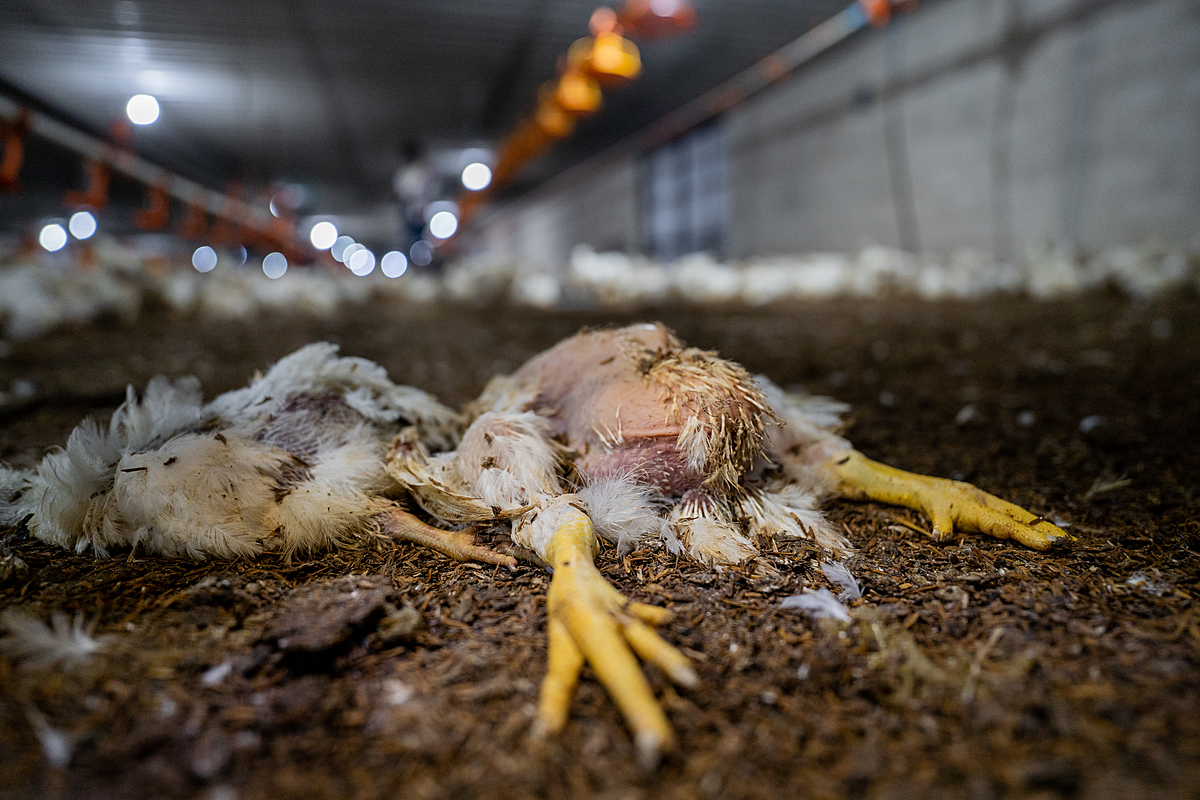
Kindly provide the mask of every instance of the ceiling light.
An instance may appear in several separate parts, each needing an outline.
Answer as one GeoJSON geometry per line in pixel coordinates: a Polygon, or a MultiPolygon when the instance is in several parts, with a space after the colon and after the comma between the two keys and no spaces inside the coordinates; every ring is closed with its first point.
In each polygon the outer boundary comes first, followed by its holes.
{"type": "Polygon", "coordinates": [[[485,164],[480,162],[474,162],[466,166],[462,171],[461,180],[464,187],[472,191],[478,191],[484,189],[490,184],[492,177],[491,169],[485,164]]]}
{"type": "Polygon", "coordinates": [[[334,259],[343,263],[345,256],[345,252],[354,242],[352,237],[346,235],[342,235],[337,237],[330,249],[330,252],[334,259]]]}
{"type": "Polygon", "coordinates": [[[51,223],[44,226],[41,231],[39,237],[39,243],[46,250],[50,252],[54,252],[63,248],[67,242],[67,233],[61,224],[55,223],[51,223]]]}
{"type": "Polygon", "coordinates": [[[349,268],[354,255],[360,251],[366,250],[365,246],[357,242],[353,242],[346,247],[342,254],[341,262],[349,268]]]}
{"type": "Polygon", "coordinates": [[[139,94],[133,96],[127,103],[126,110],[128,118],[134,123],[140,125],[150,125],[159,118],[160,110],[158,102],[153,96],[145,94],[139,94]]]}
{"type": "Polygon", "coordinates": [[[403,253],[396,251],[390,251],[383,256],[380,263],[382,274],[389,278],[398,278],[406,272],[408,264],[407,259],[403,253]]]}
{"type": "Polygon", "coordinates": [[[429,230],[430,234],[439,239],[447,239],[456,232],[458,225],[457,217],[452,213],[448,211],[439,211],[429,220],[429,230]]]}
{"type": "Polygon", "coordinates": [[[263,258],[262,267],[264,274],[269,278],[273,280],[282,277],[288,269],[288,265],[286,257],[281,252],[272,252],[263,258]]]}
{"type": "Polygon", "coordinates": [[[71,216],[68,223],[68,231],[78,239],[83,240],[90,238],[97,231],[97,225],[95,217],[89,211],[78,211],[71,216]]]}
{"type": "Polygon", "coordinates": [[[413,244],[410,250],[409,256],[413,264],[420,266],[427,266],[432,262],[433,254],[433,248],[429,243],[423,240],[419,240],[413,244]]]}
{"type": "Polygon", "coordinates": [[[206,273],[212,270],[217,265],[218,257],[215,251],[212,247],[206,245],[198,248],[194,251],[192,258],[192,263],[196,270],[202,273],[206,273]]]}
{"type": "Polygon", "coordinates": [[[319,250],[326,250],[331,248],[338,240],[338,232],[336,227],[332,222],[326,221],[316,222],[310,230],[310,240],[313,246],[319,250]]]}
{"type": "Polygon", "coordinates": [[[360,249],[355,252],[349,259],[347,264],[352,272],[357,276],[365,276],[371,273],[374,269],[376,265],[376,259],[374,254],[368,249],[360,245],[360,249]]]}

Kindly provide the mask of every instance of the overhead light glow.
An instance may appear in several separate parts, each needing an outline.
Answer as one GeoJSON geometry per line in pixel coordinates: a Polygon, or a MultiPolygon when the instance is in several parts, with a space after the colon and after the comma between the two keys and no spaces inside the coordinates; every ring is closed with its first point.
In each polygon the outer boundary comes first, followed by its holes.
{"type": "Polygon", "coordinates": [[[338,239],[338,232],[336,227],[332,222],[326,221],[316,222],[310,230],[310,240],[313,246],[319,250],[327,250],[334,246],[338,239]]]}
{"type": "Polygon", "coordinates": [[[423,240],[419,240],[412,245],[409,253],[409,257],[414,265],[421,266],[427,266],[432,262],[433,252],[432,246],[427,242],[423,240]]]}
{"type": "Polygon", "coordinates": [[[68,224],[68,229],[72,235],[81,240],[85,240],[94,235],[97,229],[97,223],[95,218],[89,211],[77,211],[70,218],[68,224]]]}
{"type": "Polygon", "coordinates": [[[346,249],[355,243],[352,237],[346,235],[342,235],[337,237],[330,249],[331,254],[338,262],[344,262],[345,254],[346,249]]]}
{"type": "Polygon", "coordinates": [[[478,191],[485,188],[490,184],[492,177],[491,169],[485,164],[480,162],[474,162],[466,166],[462,171],[461,180],[464,187],[469,190],[474,191],[478,191]]]}
{"type": "Polygon", "coordinates": [[[355,252],[347,261],[347,265],[354,274],[361,277],[368,275],[373,271],[376,265],[376,258],[373,252],[366,248],[360,245],[360,249],[355,252]]]}
{"type": "Polygon", "coordinates": [[[408,261],[404,254],[398,251],[390,251],[383,256],[380,262],[381,271],[383,275],[389,278],[397,278],[401,276],[407,271],[408,261]]]}
{"type": "Polygon", "coordinates": [[[272,252],[263,258],[262,267],[264,274],[269,278],[273,280],[282,277],[288,269],[288,265],[286,257],[281,252],[272,252]]]}
{"type": "Polygon", "coordinates": [[[439,239],[447,239],[456,232],[458,225],[457,217],[449,211],[439,211],[429,220],[429,230],[430,234],[439,239]]]}
{"type": "Polygon", "coordinates": [[[195,269],[202,273],[206,273],[214,269],[218,261],[218,255],[212,247],[206,245],[198,248],[194,251],[192,258],[192,263],[195,269]]]}
{"type": "Polygon", "coordinates": [[[39,243],[46,250],[50,252],[54,252],[63,248],[67,242],[67,233],[61,224],[55,223],[51,223],[44,226],[41,231],[39,237],[39,243]]]}
{"type": "Polygon", "coordinates": [[[349,267],[352,259],[355,254],[360,251],[366,250],[365,246],[356,242],[352,242],[343,252],[341,262],[349,267]]]}
{"type": "Polygon", "coordinates": [[[280,218],[280,213],[277,206],[275,197],[271,197],[269,204],[269,209],[273,217],[280,218]]]}
{"type": "Polygon", "coordinates": [[[248,258],[248,253],[245,247],[239,244],[232,252],[237,266],[240,267],[245,265],[248,258]]]}
{"type": "Polygon", "coordinates": [[[139,94],[133,96],[127,103],[126,110],[128,118],[134,123],[140,125],[148,125],[153,123],[159,118],[160,112],[159,104],[153,96],[146,94],[139,94]]]}

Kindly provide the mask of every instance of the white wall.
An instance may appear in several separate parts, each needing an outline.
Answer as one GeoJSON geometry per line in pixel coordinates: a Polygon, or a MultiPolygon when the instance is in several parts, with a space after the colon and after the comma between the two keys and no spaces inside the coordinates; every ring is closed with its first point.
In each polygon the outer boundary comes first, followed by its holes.
{"type": "MultiPolygon", "coordinates": [[[[854,250],[866,244],[913,245],[940,257],[965,246],[1005,260],[1020,258],[1030,247],[1070,242],[1092,250],[1153,240],[1200,248],[1200,3],[1195,0],[929,0],[885,30],[869,29],[727,114],[730,152],[731,210],[727,251],[734,258],[825,250],[854,250]]],[[[543,270],[560,269],[574,244],[633,252],[638,245],[637,162],[632,156],[596,170],[576,172],[491,215],[481,240],[487,249],[543,270]]]]}

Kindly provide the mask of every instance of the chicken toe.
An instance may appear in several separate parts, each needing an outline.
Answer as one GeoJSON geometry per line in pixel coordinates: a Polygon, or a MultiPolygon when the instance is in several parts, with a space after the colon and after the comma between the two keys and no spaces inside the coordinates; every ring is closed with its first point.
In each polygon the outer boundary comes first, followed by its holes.
{"type": "Polygon", "coordinates": [[[857,451],[850,450],[839,453],[828,465],[840,494],[853,499],[868,499],[902,506],[924,513],[930,520],[933,538],[940,541],[956,531],[979,532],[1003,539],[1011,538],[1033,549],[1046,550],[1058,543],[1071,541],[1075,538],[1055,525],[1021,507],[990,494],[968,483],[906,472],[869,459],[857,451]]]}
{"type": "Polygon", "coordinates": [[[566,723],[571,695],[584,662],[588,663],[623,713],[635,737],[641,766],[652,770],[663,753],[674,745],[674,735],[665,715],[654,696],[635,655],[662,668],[674,681],[685,686],[695,686],[699,680],[687,659],[648,626],[662,622],[669,614],[663,609],[628,601],[606,581],[593,563],[598,543],[589,517],[574,508],[563,516],[541,551],[554,570],[547,603],[550,629],[548,674],[543,682],[535,731],[541,734],[558,733],[566,723]]]}

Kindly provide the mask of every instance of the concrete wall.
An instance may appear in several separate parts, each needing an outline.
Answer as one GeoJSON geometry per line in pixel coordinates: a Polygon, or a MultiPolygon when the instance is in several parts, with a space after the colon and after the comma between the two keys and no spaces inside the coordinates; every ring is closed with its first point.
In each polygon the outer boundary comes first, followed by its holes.
{"type": "MultiPolygon", "coordinates": [[[[929,0],[885,29],[865,31],[727,114],[732,208],[726,250],[734,258],[824,250],[853,250],[873,242],[942,256],[969,247],[1004,261],[1018,259],[1031,247],[1062,243],[1097,249],[1154,240],[1200,247],[1200,3],[1195,0],[929,0]]],[[[560,269],[574,244],[634,252],[639,240],[636,156],[553,183],[491,216],[483,241],[487,248],[540,269],[560,269]]]]}

